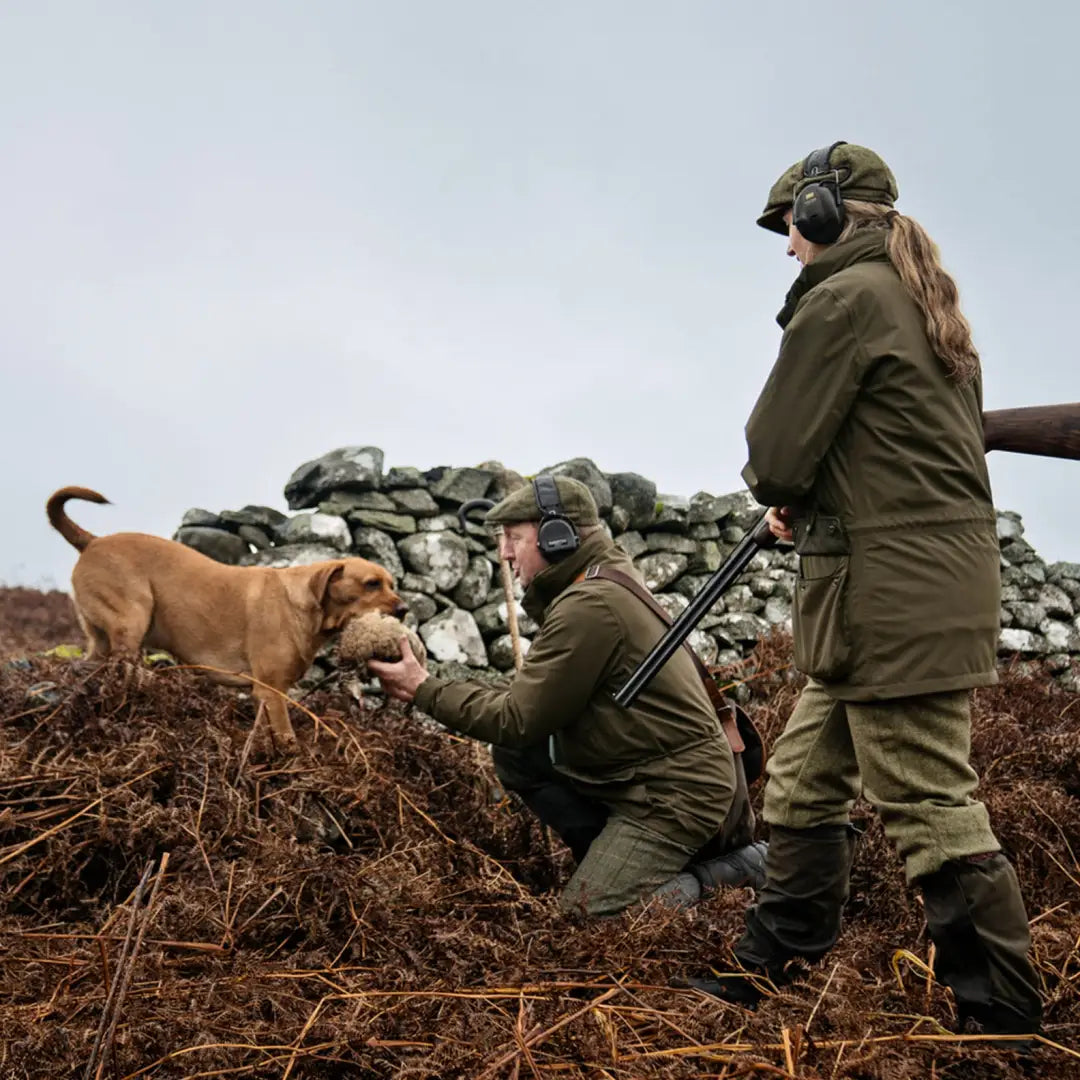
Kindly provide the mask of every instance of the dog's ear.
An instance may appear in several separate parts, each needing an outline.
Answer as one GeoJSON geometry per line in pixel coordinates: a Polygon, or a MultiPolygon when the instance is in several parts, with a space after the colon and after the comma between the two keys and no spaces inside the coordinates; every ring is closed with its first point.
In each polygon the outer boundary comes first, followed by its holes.
{"type": "Polygon", "coordinates": [[[331,587],[344,576],[345,564],[341,561],[334,561],[319,565],[310,578],[309,586],[315,598],[321,607],[325,607],[331,587]]]}

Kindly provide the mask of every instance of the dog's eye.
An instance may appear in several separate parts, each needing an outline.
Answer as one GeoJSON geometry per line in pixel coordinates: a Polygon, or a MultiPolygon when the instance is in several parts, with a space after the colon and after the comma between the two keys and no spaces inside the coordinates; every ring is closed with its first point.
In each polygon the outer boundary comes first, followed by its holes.
{"type": "Polygon", "coordinates": [[[369,591],[375,591],[381,589],[382,583],[377,580],[370,580],[364,583],[364,588],[369,591]]]}

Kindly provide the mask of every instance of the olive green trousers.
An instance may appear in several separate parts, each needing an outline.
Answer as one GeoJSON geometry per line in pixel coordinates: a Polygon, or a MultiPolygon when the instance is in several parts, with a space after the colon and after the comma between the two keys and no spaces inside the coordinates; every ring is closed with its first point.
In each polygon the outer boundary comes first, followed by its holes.
{"type": "Polygon", "coordinates": [[[820,683],[809,680],[769,758],[763,817],[769,824],[795,829],[847,824],[852,803],[861,792],[878,810],[886,833],[904,861],[908,881],[933,873],[951,860],[1000,850],[984,806],[973,797],[978,779],[970,764],[970,694],[967,690],[876,702],[841,702],[830,697],[820,683]]]}

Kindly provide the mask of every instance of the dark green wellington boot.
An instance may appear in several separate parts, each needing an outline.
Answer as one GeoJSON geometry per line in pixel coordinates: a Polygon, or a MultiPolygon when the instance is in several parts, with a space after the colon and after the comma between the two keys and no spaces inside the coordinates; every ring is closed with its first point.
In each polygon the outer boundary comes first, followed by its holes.
{"type": "Polygon", "coordinates": [[[765,996],[769,982],[779,986],[791,979],[785,968],[792,959],[817,960],[831,948],[840,933],[842,908],[847,899],[856,832],[850,825],[825,825],[803,830],[772,825],[765,866],[766,880],[755,904],[747,910],[745,931],[734,952],[743,972],[723,978],[688,979],[686,984],[733,1003],[752,1008],[765,996]]]}
{"type": "MultiPolygon", "coordinates": [[[[939,870],[918,880],[923,896],[928,931],[935,946],[935,977],[954,993],[961,1029],[988,1034],[1035,1034],[1040,1031],[1042,1011],[1038,979],[1029,959],[1030,939],[1028,922],[1014,869],[1001,853],[990,853],[947,863],[939,870]]],[[[1003,1040],[1001,1046],[1024,1050],[1031,1046],[1003,1040]]]]}

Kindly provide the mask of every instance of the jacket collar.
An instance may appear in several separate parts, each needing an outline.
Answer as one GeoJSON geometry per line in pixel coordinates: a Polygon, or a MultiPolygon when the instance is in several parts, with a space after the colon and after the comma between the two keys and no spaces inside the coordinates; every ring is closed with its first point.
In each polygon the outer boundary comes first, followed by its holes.
{"type": "Polygon", "coordinates": [[[803,268],[788,292],[783,307],[777,316],[777,322],[784,329],[790,321],[801,299],[814,287],[838,272],[856,263],[870,261],[888,261],[886,246],[887,232],[883,229],[869,229],[855,233],[849,240],[831,245],[821,252],[810,264],[803,268]]]}
{"type": "Polygon", "coordinates": [[[538,623],[542,623],[543,614],[558,595],[573,583],[578,574],[594,563],[607,561],[608,549],[614,547],[613,542],[602,530],[585,540],[575,553],[539,572],[526,590],[521,604],[529,616],[538,623]]]}

